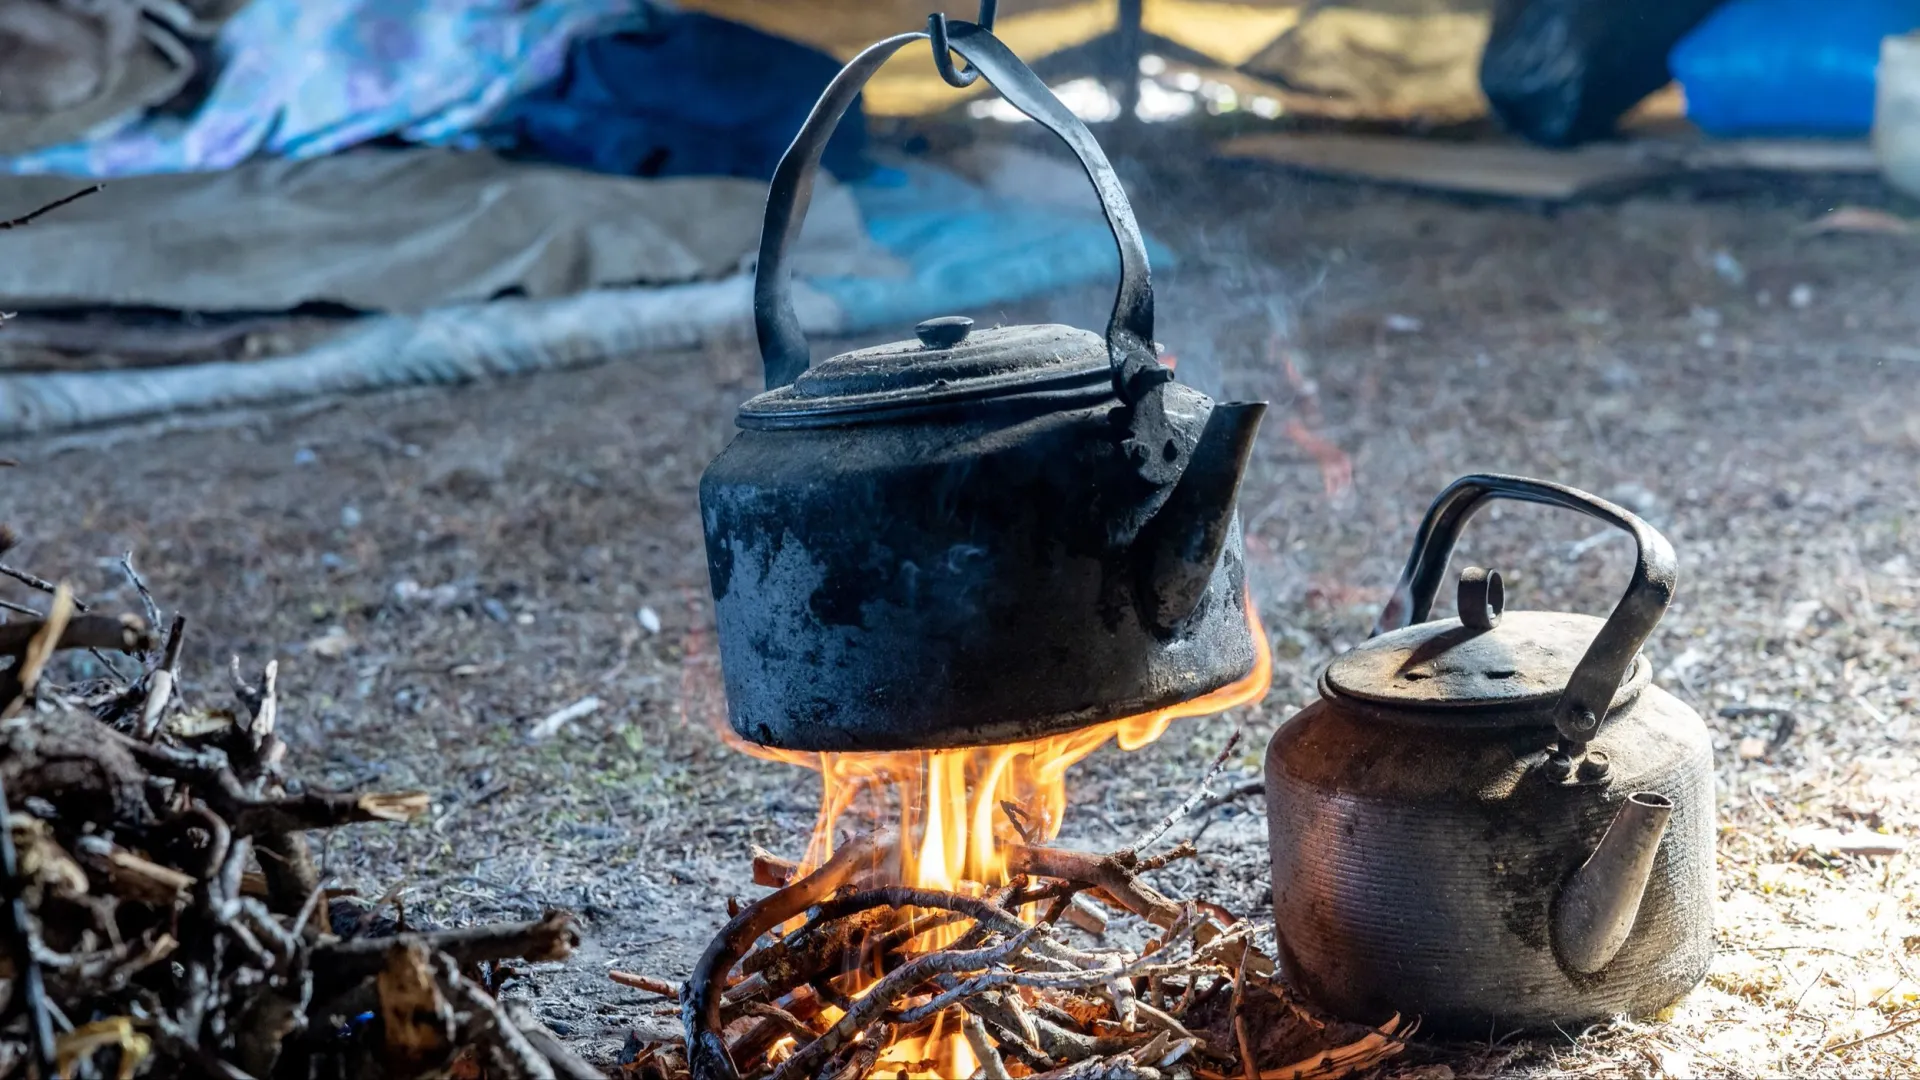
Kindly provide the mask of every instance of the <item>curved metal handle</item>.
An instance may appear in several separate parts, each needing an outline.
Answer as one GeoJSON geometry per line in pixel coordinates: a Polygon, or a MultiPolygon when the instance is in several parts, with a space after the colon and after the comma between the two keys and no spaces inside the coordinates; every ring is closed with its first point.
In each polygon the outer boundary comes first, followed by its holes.
{"type": "Polygon", "coordinates": [[[1639,549],[1634,570],[1626,590],[1574,670],[1553,714],[1563,739],[1580,746],[1591,740],[1641,647],[1669,608],[1677,583],[1677,558],[1668,540],[1643,520],[1621,507],[1580,490],[1553,483],[1508,475],[1476,474],[1456,480],[1434,502],[1422,521],[1410,556],[1393,595],[1373,628],[1374,635],[1429,620],[1432,604],[1446,574],[1452,551],[1467,522],[1485,503],[1499,497],[1572,509],[1615,526],[1633,535],[1639,549]]]}
{"type": "MultiPolygon", "coordinates": [[[[1098,193],[1121,258],[1120,281],[1106,335],[1117,396],[1130,405],[1155,384],[1171,378],[1171,371],[1159,364],[1153,345],[1154,308],[1146,246],[1119,180],[1092,134],[1031,70],[987,30],[971,22],[946,22],[946,43],[1016,107],[1062,140],[1075,154],[1098,193]]],[[[769,190],[755,279],[754,310],[757,336],[769,390],[791,383],[811,365],[809,346],[793,305],[786,256],[801,230],[821,155],[835,127],[869,78],[902,46],[931,37],[924,31],[887,38],[858,54],[830,83],[778,165],[769,190]]]]}

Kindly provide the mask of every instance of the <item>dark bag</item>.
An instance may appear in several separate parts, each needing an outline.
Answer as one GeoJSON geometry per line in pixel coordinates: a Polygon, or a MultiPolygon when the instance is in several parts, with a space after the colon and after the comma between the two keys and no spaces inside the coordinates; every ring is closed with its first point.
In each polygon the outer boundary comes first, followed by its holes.
{"type": "Polygon", "coordinates": [[[1668,53],[1723,0],[1498,0],[1480,70],[1481,85],[1494,114],[1505,126],[1537,144],[1564,147],[1611,136],[1620,117],[1670,80],[1668,53]]]}
{"type": "MultiPolygon", "coordinates": [[[[508,106],[490,133],[490,142],[512,155],[616,174],[652,177],[703,175],[771,179],[776,163],[841,65],[834,57],[752,27],[696,13],[661,12],[653,26],[580,40],[572,46],[562,75],[508,106]]],[[[823,167],[840,179],[858,179],[867,169],[863,113],[857,100],[825,149],[823,167]]]]}

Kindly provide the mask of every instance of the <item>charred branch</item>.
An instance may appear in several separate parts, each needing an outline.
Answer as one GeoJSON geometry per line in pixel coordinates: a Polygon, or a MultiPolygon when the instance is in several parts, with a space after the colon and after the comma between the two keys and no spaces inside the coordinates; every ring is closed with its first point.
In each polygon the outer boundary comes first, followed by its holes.
{"type": "Polygon", "coordinates": [[[358,982],[378,974],[389,952],[396,947],[418,947],[430,953],[443,953],[466,965],[514,959],[536,962],[554,962],[566,959],[578,946],[580,937],[572,915],[552,910],[538,921],[477,927],[427,933],[402,934],[395,937],[328,941],[314,947],[310,962],[317,977],[333,983],[358,982]]]}
{"type": "MultiPolygon", "coordinates": [[[[77,615],[67,620],[54,647],[60,650],[92,648],[110,649],[129,654],[137,654],[151,649],[153,641],[146,624],[135,616],[77,615]]],[[[47,624],[45,617],[0,624],[0,655],[21,655],[47,624]]]]}
{"type": "Polygon", "coordinates": [[[840,849],[831,859],[811,874],[751,904],[731,920],[698,961],[682,992],[682,1015],[687,1034],[687,1057],[694,1076],[703,1080],[737,1080],[739,1074],[728,1054],[722,1034],[721,1000],[725,978],[760,936],[826,899],[860,869],[891,854],[897,839],[890,834],[860,836],[840,849]]]}

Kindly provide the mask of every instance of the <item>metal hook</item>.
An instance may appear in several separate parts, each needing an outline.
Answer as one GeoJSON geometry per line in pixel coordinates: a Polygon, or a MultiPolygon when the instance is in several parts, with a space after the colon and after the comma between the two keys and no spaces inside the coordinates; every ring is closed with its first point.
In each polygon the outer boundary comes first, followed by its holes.
{"type": "Polygon", "coordinates": [[[968,88],[979,78],[979,72],[970,65],[962,69],[956,69],[949,47],[947,16],[937,12],[929,15],[927,32],[930,39],[935,66],[942,79],[954,88],[968,88]]]}
{"type": "MultiPolygon", "coordinates": [[[[956,88],[968,88],[978,79],[980,73],[970,65],[956,69],[949,48],[947,16],[939,11],[929,15],[927,32],[930,40],[936,68],[944,81],[956,88]]],[[[991,33],[997,10],[997,0],[981,0],[976,24],[991,33]]]]}

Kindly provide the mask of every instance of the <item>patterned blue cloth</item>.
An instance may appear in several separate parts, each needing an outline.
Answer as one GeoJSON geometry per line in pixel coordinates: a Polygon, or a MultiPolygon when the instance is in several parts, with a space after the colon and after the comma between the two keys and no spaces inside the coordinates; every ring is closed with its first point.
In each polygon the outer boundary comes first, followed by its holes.
{"type": "Polygon", "coordinates": [[[429,145],[456,145],[510,101],[559,74],[572,41],[588,33],[646,25],[647,0],[252,0],[222,28],[217,50],[218,71],[209,95],[188,117],[142,117],[116,133],[0,160],[0,173],[56,173],[100,178],[225,169],[258,154],[300,159],[319,157],[386,135],[429,145]]]}

